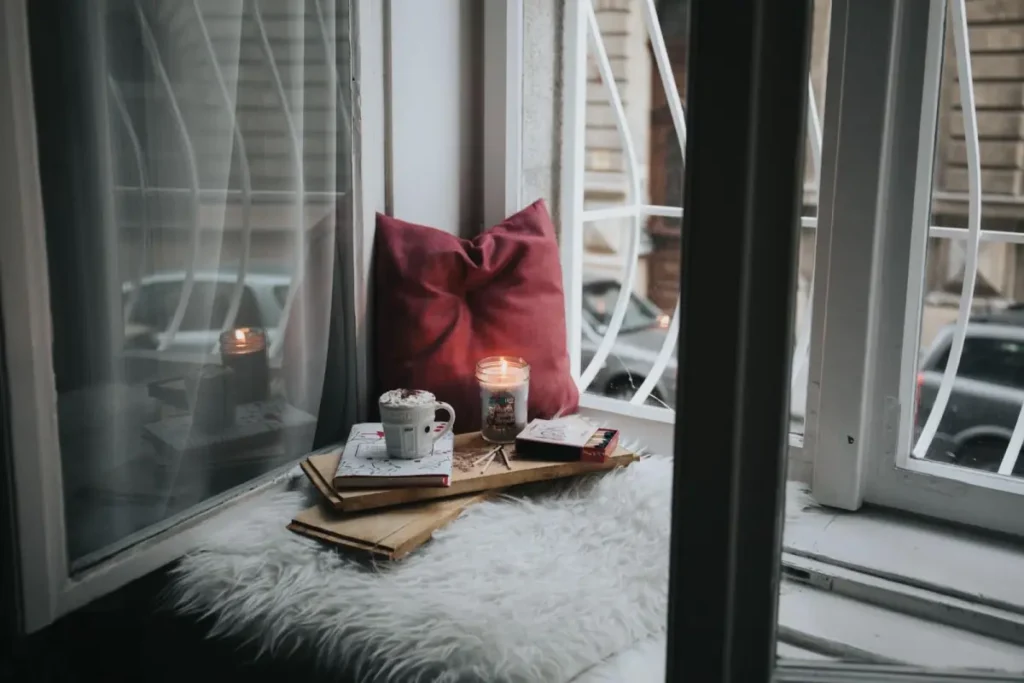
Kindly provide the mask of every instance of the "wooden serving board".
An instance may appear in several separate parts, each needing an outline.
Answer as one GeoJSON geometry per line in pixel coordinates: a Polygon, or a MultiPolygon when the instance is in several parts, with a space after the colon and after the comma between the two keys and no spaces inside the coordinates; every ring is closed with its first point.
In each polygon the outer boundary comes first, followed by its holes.
{"type": "Polygon", "coordinates": [[[340,449],[310,456],[301,463],[302,470],[334,509],[349,512],[373,509],[406,503],[447,498],[464,494],[500,489],[516,485],[551,480],[612,469],[630,464],[639,458],[620,446],[608,461],[603,463],[561,462],[514,459],[514,445],[505,446],[511,458],[511,470],[507,469],[498,455],[485,470],[481,466],[471,467],[472,463],[493,447],[477,433],[456,435],[452,482],[449,487],[436,487],[336,490],[331,484],[341,456],[340,449]]]}
{"type": "Polygon", "coordinates": [[[317,505],[298,514],[287,527],[293,532],[352,551],[381,559],[394,560],[401,559],[430,539],[433,532],[455,519],[468,507],[489,497],[490,493],[480,493],[398,507],[390,510],[358,513],[339,513],[324,505],[317,505]]]}

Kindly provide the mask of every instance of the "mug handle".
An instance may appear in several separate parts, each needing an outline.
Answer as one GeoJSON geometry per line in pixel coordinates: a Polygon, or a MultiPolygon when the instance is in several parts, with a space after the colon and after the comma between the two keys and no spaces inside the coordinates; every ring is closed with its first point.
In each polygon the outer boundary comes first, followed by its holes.
{"type": "Polygon", "coordinates": [[[454,423],[456,417],[455,412],[451,405],[445,402],[439,401],[435,403],[435,409],[442,409],[449,413],[449,420],[445,424],[445,428],[433,435],[433,442],[437,442],[442,437],[452,431],[454,423]]]}

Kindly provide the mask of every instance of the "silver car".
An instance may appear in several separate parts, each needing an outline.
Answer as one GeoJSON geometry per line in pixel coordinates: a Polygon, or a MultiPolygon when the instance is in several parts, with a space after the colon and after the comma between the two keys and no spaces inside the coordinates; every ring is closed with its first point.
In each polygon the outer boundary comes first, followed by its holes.
{"type": "MultiPolygon", "coordinates": [[[[191,294],[178,330],[168,342],[166,331],[176,310],[186,276],[184,271],[156,273],[142,278],[137,295],[133,283],[125,283],[122,288],[125,311],[125,348],[142,349],[156,349],[167,340],[166,349],[204,354],[215,348],[234,293],[236,274],[228,272],[196,272],[191,294]]],[[[271,344],[280,333],[279,327],[291,280],[287,275],[248,273],[235,322],[236,327],[260,327],[266,329],[271,344]]]]}
{"type": "MultiPolygon", "coordinates": [[[[635,293],[631,293],[619,333],[604,364],[588,388],[589,392],[627,400],[631,398],[650,373],[660,350],[668,334],[671,319],[649,300],[635,293]]],[[[621,284],[616,280],[608,278],[590,277],[585,279],[583,286],[582,345],[582,368],[587,368],[605,334],[621,289],[621,284]]],[[[646,403],[662,407],[674,408],[677,367],[677,353],[676,349],[646,403]]]]}

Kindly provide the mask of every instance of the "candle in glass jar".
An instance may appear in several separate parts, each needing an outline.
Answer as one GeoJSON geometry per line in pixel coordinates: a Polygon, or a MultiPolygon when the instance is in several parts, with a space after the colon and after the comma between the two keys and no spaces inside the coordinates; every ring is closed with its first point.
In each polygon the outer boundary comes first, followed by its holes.
{"type": "Polygon", "coordinates": [[[476,377],[480,385],[481,403],[481,432],[484,439],[493,443],[513,443],[516,437],[526,426],[530,367],[522,358],[509,358],[496,356],[485,358],[477,363],[476,370],[476,377]]]}
{"type": "Polygon", "coordinates": [[[220,341],[222,364],[233,371],[233,380],[238,403],[248,403],[267,400],[269,393],[269,371],[266,334],[261,328],[243,327],[221,333],[220,341]]]}

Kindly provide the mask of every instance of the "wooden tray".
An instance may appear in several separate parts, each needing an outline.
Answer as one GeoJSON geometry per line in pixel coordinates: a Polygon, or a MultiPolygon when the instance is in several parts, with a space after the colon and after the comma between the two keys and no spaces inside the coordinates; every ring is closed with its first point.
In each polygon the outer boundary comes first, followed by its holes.
{"type": "Polygon", "coordinates": [[[490,493],[478,493],[440,500],[429,501],[382,511],[355,513],[339,513],[321,504],[299,513],[286,528],[293,532],[352,551],[379,559],[399,560],[429,540],[435,531],[458,517],[467,507],[489,497],[490,493]]]}
{"type": "Polygon", "coordinates": [[[627,465],[639,458],[620,446],[606,463],[560,462],[514,459],[514,445],[506,446],[506,452],[510,453],[512,470],[507,470],[499,455],[483,472],[480,466],[473,468],[471,464],[492,447],[477,432],[455,436],[455,459],[451,486],[447,487],[335,490],[331,485],[341,454],[341,449],[311,456],[302,461],[301,466],[306,475],[334,509],[348,512],[373,509],[406,503],[447,498],[482,491],[491,491],[521,484],[544,481],[608,470],[627,465]]]}

